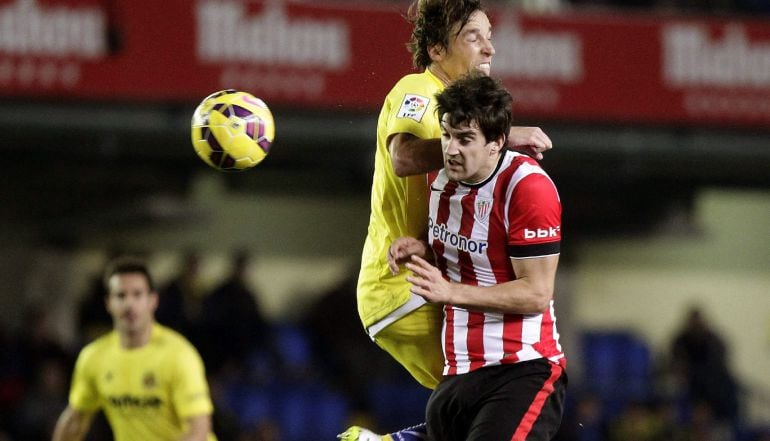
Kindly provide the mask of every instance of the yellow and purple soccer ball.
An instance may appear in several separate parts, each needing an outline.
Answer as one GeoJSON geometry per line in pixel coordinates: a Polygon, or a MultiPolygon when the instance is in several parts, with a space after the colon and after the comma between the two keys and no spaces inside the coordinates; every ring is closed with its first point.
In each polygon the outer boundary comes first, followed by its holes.
{"type": "Polygon", "coordinates": [[[227,89],[213,93],[202,100],[194,112],[191,123],[192,144],[198,156],[211,167],[223,171],[240,171],[252,168],[264,160],[268,154],[275,137],[275,125],[271,111],[262,100],[246,92],[231,89],[227,89]]]}

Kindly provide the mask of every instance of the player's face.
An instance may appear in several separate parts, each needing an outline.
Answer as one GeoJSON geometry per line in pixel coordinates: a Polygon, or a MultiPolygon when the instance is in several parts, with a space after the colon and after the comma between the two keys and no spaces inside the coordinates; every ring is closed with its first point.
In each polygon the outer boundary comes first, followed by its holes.
{"type": "Polygon", "coordinates": [[[146,277],[141,273],[114,274],[108,281],[107,309],[112,317],[115,328],[120,334],[139,334],[147,331],[152,325],[158,300],[157,293],[151,291],[146,277]]]}
{"type": "Polygon", "coordinates": [[[478,183],[489,177],[496,167],[499,151],[502,144],[500,140],[487,141],[475,122],[470,124],[465,123],[458,127],[449,126],[447,115],[443,115],[441,123],[442,134],[441,138],[444,162],[444,168],[448,178],[454,181],[462,181],[468,183],[478,183]]]}
{"type": "Polygon", "coordinates": [[[489,76],[491,67],[492,57],[496,53],[491,41],[491,24],[486,14],[482,11],[475,11],[470,17],[468,22],[460,29],[459,23],[454,26],[450,35],[448,47],[442,52],[438,63],[440,68],[444,71],[451,82],[475,70],[489,76]]]}

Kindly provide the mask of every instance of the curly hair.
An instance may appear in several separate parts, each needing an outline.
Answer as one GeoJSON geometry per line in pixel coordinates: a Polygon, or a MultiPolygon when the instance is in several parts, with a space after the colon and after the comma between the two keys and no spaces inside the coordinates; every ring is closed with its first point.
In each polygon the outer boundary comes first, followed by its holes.
{"type": "Polygon", "coordinates": [[[478,124],[480,130],[488,141],[494,140],[502,136],[506,139],[512,123],[512,97],[499,81],[482,74],[474,73],[460,78],[436,95],[437,101],[436,110],[439,116],[448,114],[448,124],[453,127],[457,127],[465,123],[469,124],[474,121],[478,124]]]}
{"type": "Polygon", "coordinates": [[[410,6],[407,12],[406,19],[412,24],[413,28],[407,47],[413,58],[413,63],[416,68],[425,69],[432,63],[428,49],[437,44],[447,48],[450,38],[450,34],[454,25],[459,23],[460,30],[468,21],[473,13],[479,10],[484,11],[480,0],[416,0],[410,6]]]}

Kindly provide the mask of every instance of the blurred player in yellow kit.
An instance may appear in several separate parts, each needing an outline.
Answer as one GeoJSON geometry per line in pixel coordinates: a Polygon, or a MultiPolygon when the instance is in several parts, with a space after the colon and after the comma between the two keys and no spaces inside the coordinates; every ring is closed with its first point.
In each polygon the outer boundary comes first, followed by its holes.
{"type": "MultiPolygon", "coordinates": [[[[435,110],[435,95],[457,79],[471,72],[489,75],[495,50],[491,41],[492,34],[491,23],[479,0],[417,0],[409,7],[408,19],[414,25],[408,48],[413,56],[413,64],[423,72],[407,75],[400,79],[386,97],[378,121],[370,220],[362,257],[357,294],[359,315],[369,336],[408,370],[417,381],[431,389],[438,385],[444,365],[440,337],[443,314],[440,308],[411,293],[406,270],[394,275],[388,269],[387,257],[390,244],[396,238],[405,236],[422,237],[427,229],[427,201],[428,191],[426,174],[442,168],[441,129],[435,110]]],[[[506,147],[526,152],[540,160],[543,151],[552,147],[549,137],[537,127],[511,127],[506,147]]],[[[363,429],[354,427],[339,436],[344,440],[377,440],[381,438],[363,429]]],[[[421,439],[419,426],[414,435],[399,432],[381,439],[421,439]]]]}
{"type": "Polygon", "coordinates": [[[113,330],[86,346],[79,354],[73,377],[68,405],[59,418],[53,436],[53,441],[83,440],[90,429],[94,414],[100,410],[104,411],[116,441],[156,440],[161,441],[216,441],[211,429],[213,407],[202,361],[196,349],[180,334],[155,322],[154,314],[158,304],[158,296],[146,266],[140,261],[123,258],[112,262],[106,270],[104,279],[107,289],[106,306],[113,320],[113,330]]]}

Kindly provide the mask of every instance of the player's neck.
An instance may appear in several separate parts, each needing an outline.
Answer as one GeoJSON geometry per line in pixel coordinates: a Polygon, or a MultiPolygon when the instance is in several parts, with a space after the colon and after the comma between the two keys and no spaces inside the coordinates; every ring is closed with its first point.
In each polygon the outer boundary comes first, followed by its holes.
{"type": "Polygon", "coordinates": [[[448,86],[451,82],[449,75],[442,69],[440,65],[434,62],[428,66],[427,70],[429,70],[444,86],[448,86]]]}
{"type": "Polygon", "coordinates": [[[135,331],[119,332],[119,338],[121,347],[125,349],[136,349],[145,346],[150,340],[152,333],[153,326],[151,324],[145,328],[140,330],[135,331]]]}

